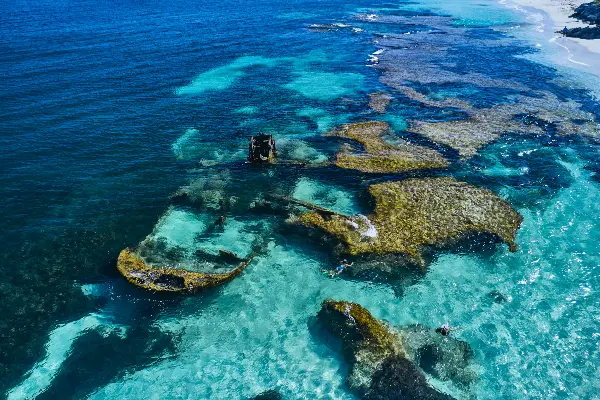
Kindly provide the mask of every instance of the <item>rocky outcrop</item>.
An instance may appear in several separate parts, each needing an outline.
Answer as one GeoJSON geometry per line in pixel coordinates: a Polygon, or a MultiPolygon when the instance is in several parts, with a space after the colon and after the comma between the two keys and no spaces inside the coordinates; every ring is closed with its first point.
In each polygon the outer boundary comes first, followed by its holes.
{"type": "Polygon", "coordinates": [[[429,247],[446,247],[473,233],[482,233],[496,236],[508,244],[511,251],[516,251],[517,245],[515,241],[516,233],[520,226],[522,218],[512,206],[489,190],[477,187],[449,178],[427,178],[383,183],[371,186],[369,192],[375,201],[375,208],[372,214],[365,216],[346,217],[338,214],[328,215],[317,212],[308,212],[300,215],[295,222],[305,226],[319,228],[327,234],[336,237],[344,245],[344,253],[351,255],[396,253],[406,255],[409,262],[425,267],[426,263],[422,253],[429,247]]]}
{"type": "Polygon", "coordinates": [[[575,38],[590,40],[596,39],[600,39],[600,26],[590,26],[588,27],[582,27],[572,28],[565,31],[561,31],[565,36],[575,38]]]}
{"type": "MultiPolygon", "coordinates": [[[[176,268],[155,268],[148,266],[144,260],[131,248],[127,248],[122,250],[118,258],[117,267],[120,273],[131,283],[141,288],[158,292],[185,293],[195,292],[213,287],[218,286],[236,277],[249,265],[253,258],[252,256],[244,260],[236,267],[229,272],[224,274],[209,274],[197,272],[176,268]]],[[[228,258],[232,257],[231,253],[224,252],[223,257],[228,258]]]]}
{"type": "Polygon", "coordinates": [[[339,168],[352,169],[369,173],[391,173],[415,170],[447,167],[449,163],[443,156],[434,150],[424,147],[411,144],[399,138],[395,139],[393,144],[387,142],[381,137],[390,133],[389,125],[384,122],[372,121],[345,125],[332,131],[329,135],[349,139],[362,145],[364,152],[355,152],[347,149],[338,154],[335,163],[339,168]]]}
{"type": "Polygon", "coordinates": [[[576,18],[582,21],[592,24],[600,24],[600,1],[596,0],[589,3],[582,4],[575,9],[575,13],[571,15],[572,18],[576,18]]]}
{"type": "Polygon", "coordinates": [[[393,331],[390,327],[374,318],[369,312],[359,304],[328,299],[323,302],[322,307],[318,314],[318,319],[328,332],[341,340],[343,353],[351,368],[346,382],[354,392],[364,399],[415,399],[448,400],[453,398],[439,391],[430,385],[421,369],[412,361],[397,333],[393,331]]]}

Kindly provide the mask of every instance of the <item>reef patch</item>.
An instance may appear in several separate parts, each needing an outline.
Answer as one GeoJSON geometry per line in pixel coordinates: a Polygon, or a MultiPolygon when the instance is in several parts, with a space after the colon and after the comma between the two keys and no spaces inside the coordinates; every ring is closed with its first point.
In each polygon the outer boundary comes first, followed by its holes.
{"type": "Polygon", "coordinates": [[[327,299],[322,304],[321,309],[318,314],[318,319],[328,332],[341,340],[344,357],[350,363],[351,369],[346,382],[352,390],[362,398],[367,399],[440,399],[447,400],[454,398],[432,387],[423,372],[409,357],[397,333],[390,327],[373,317],[370,312],[357,303],[327,299]]]}
{"type": "Polygon", "coordinates": [[[443,156],[434,150],[421,146],[414,145],[405,140],[398,138],[394,140],[394,144],[388,143],[381,137],[390,133],[389,123],[377,121],[371,121],[344,125],[330,132],[329,135],[349,139],[362,145],[364,152],[358,153],[346,148],[336,156],[335,165],[341,168],[356,170],[369,173],[391,173],[423,169],[444,168],[450,164],[443,156]]]}
{"type": "Polygon", "coordinates": [[[445,177],[440,178],[411,179],[398,182],[387,182],[370,186],[369,191],[375,202],[375,208],[372,214],[365,216],[346,217],[338,214],[328,215],[316,212],[308,212],[300,215],[295,221],[303,226],[318,228],[326,233],[339,239],[344,246],[344,253],[351,255],[396,253],[406,255],[409,261],[424,268],[427,264],[423,256],[427,247],[446,247],[473,233],[484,233],[494,235],[508,244],[511,251],[516,251],[517,247],[515,237],[523,218],[510,204],[489,190],[445,177]],[[377,232],[367,236],[366,232],[377,232]]]}

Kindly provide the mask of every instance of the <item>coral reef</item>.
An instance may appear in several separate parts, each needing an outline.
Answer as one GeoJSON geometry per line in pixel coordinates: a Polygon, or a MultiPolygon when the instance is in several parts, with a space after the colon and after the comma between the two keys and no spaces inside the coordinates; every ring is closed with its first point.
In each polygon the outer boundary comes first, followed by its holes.
{"type": "Polygon", "coordinates": [[[363,398],[370,399],[452,399],[452,397],[442,393],[430,385],[422,371],[410,359],[404,348],[398,335],[389,327],[372,316],[369,311],[358,304],[328,299],[323,302],[318,315],[319,320],[328,332],[341,340],[343,352],[351,367],[347,382],[350,388],[363,398]]]}
{"type": "Polygon", "coordinates": [[[349,218],[339,215],[326,215],[316,212],[301,213],[296,222],[309,227],[316,227],[337,238],[345,245],[345,252],[350,255],[395,253],[405,254],[412,263],[426,267],[423,252],[428,247],[442,247],[457,241],[471,233],[484,233],[494,235],[506,242],[511,251],[516,251],[515,235],[523,219],[509,204],[487,189],[477,187],[449,178],[427,178],[383,183],[371,186],[369,192],[375,201],[375,208],[372,214],[367,217],[361,215],[349,218]]]}
{"type": "Polygon", "coordinates": [[[385,113],[388,106],[392,99],[390,95],[384,92],[374,93],[369,95],[369,105],[371,109],[379,113],[385,113]]]}
{"type": "Polygon", "coordinates": [[[563,101],[550,92],[534,92],[537,97],[527,96],[515,96],[510,103],[501,104],[488,108],[479,109],[475,108],[467,102],[456,99],[447,99],[443,101],[434,101],[413,90],[405,89],[404,93],[412,99],[430,106],[459,108],[469,115],[469,119],[441,122],[431,122],[411,121],[411,131],[418,133],[437,143],[446,145],[458,151],[461,157],[469,158],[475,155],[481,147],[488,143],[499,139],[502,134],[511,133],[535,135],[544,133],[543,129],[536,125],[530,124],[524,116],[533,117],[548,124],[551,124],[558,135],[581,135],[593,137],[600,137],[600,128],[596,122],[594,115],[582,110],[579,103],[572,101],[563,101]]]}
{"type": "Polygon", "coordinates": [[[540,134],[544,132],[537,126],[526,125],[520,122],[512,120],[513,115],[508,113],[502,106],[496,106],[490,109],[480,110],[472,113],[469,119],[443,122],[429,122],[411,121],[410,130],[426,137],[435,142],[446,145],[458,151],[459,155],[464,158],[469,158],[475,155],[480,148],[490,142],[497,140],[504,132],[540,134]]]}
{"type": "Polygon", "coordinates": [[[182,187],[171,196],[172,200],[183,203],[188,203],[200,208],[218,211],[227,211],[234,205],[237,199],[226,195],[226,192],[231,180],[231,172],[227,170],[204,170],[202,176],[193,180],[187,185],[182,187]]]}
{"type": "MultiPolygon", "coordinates": [[[[166,268],[153,268],[147,265],[145,261],[131,248],[127,248],[122,250],[118,258],[117,267],[120,273],[131,283],[142,288],[158,292],[169,292],[178,293],[193,292],[217,286],[236,277],[249,265],[253,258],[253,255],[242,261],[238,266],[227,273],[223,274],[208,274],[190,271],[184,269],[166,268]]],[[[230,253],[225,252],[224,257],[228,258],[232,257],[230,253]]]]}
{"type": "Polygon", "coordinates": [[[425,147],[414,145],[399,139],[393,145],[383,140],[382,136],[390,133],[389,126],[386,122],[371,121],[344,125],[328,134],[349,139],[362,144],[365,153],[356,153],[346,150],[338,154],[335,163],[339,168],[354,169],[362,172],[375,173],[391,173],[421,169],[438,168],[443,168],[449,165],[448,161],[440,154],[433,150],[425,147]]]}

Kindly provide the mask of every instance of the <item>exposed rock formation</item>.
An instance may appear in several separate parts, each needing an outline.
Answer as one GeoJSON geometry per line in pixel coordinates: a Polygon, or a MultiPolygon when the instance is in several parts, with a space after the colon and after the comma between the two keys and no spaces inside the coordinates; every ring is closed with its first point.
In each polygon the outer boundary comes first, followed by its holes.
{"type": "Polygon", "coordinates": [[[507,243],[511,251],[516,251],[515,235],[523,218],[509,204],[487,189],[477,187],[449,178],[427,178],[377,184],[370,187],[369,192],[375,201],[375,209],[371,215],[348,218],[338,215],[326,215],[316,212],[301,213],[296,222],[309,227],[316,227],[337,238],[345,245],[345,252],[351,255],[357,255],[371,253],[397,253],[406,255],[411,262],[426,267],[423,252],[428,247],[442,247],[453,243],[471,233],[483,233],[495,235],[507,243]]]}
{"type": "Polygon", "coordinates": [[[393,145],[382,139],[383,135],[390,133],[388,123],[374,121],[344,125],[330,132],[331,135],[350,139],[361,144],[364,149],[365,153],[358,153],[347,151],[338,154],[335,163],[339,168],[353,169],[370,173],[390,173],[422,169],[443,168],[449,165],[448,161],[440,154],[434,150],[424,147],[411,144],[398,138],[393,145]]]}
{"type": "Polygon", "coordinates": [[[318,317],[323,326],[333,335],[342,340],[343,354],[352,367],[347,380],[349,387],[361,397],[367,399],[453,399],[448,395],[440,392],[429,384],[423,372],[411,361],[398,336],[387,326],[373,317],[368,311],[358,304],[328,299],[324,301],[318,317]]]}
{"type": "Polygon", "coordinates": [[[575,13],[571,15],[572,18],[576,18],[582,21],[592,24],[600,24],[600,1],[596,0],[591,2],[582,4],[575,9],[575,13]]]}
{"type": "Polygon", "coordinates": [[[596,39],[600,39],[600,26],[589,26],[587,27],[578,27],[565,30],[567,31],[562,32],[565,36],[575,38],[590,40],[596,39]]]}
{"type": "MultiPolygon", "coordinates": [[[[253,258],[252,256],[244,260],[236,267],[229,272],[224,274],[210,274],[195,272],[183,269],[167,268],[153,268],[147,265],[143,259],[131,248],[127,248],[122,250],[118,258],[117,267],[121,274],[131,283],[142,288],[158,292],[171,292],[178,293],[193,292],[217,286],[236,277],[249,265],[253,258]]],[[[231,258],[231,253],[225,252],[224,257],[231,258]]]]}

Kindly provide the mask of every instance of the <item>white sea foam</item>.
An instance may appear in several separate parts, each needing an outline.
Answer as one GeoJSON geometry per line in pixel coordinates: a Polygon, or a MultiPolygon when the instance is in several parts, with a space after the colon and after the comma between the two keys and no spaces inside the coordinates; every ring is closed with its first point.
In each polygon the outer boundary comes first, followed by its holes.
{"type": "Polygon", "coordinates": [[[361,214],[358,214],[357,216],[365,225],[366,223],[366,229],[359,230],[359,233],[364,236],[371,238],[375,238],[378,236],[378,232],[376,228],[369,219],[365,216],[361,214]]]}
{"type": "Polygon", "coordinates": [[[528,155],[532,154],[532,153],[537,151],[539,149],[530,149],[532,150],[527,150],[519,152],[518,155],[519,157],[523,157],[524,155],[528,155]]]}

